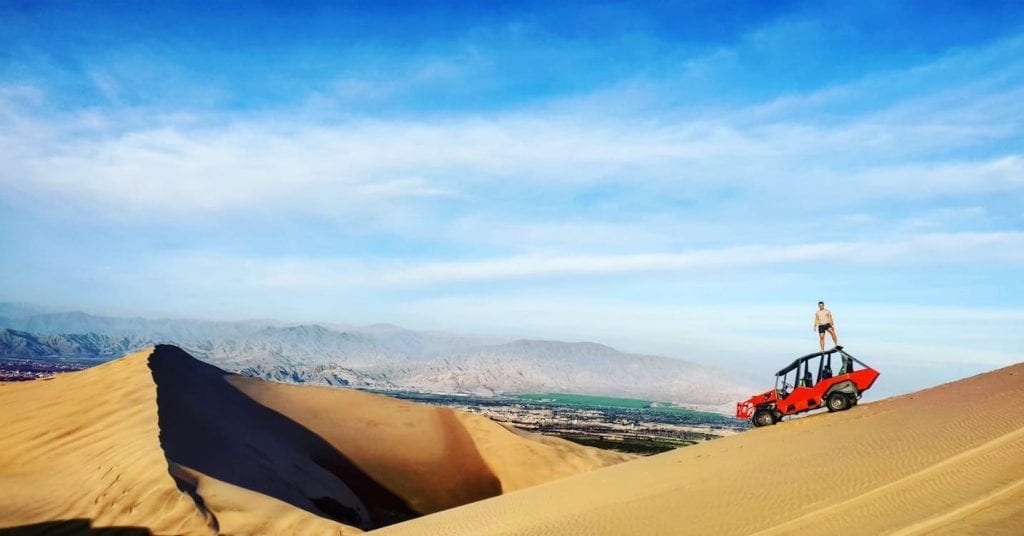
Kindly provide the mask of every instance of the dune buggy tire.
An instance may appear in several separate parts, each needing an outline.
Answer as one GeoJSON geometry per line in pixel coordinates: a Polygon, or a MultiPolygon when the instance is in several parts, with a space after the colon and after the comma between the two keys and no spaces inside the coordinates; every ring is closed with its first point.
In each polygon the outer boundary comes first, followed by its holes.
{"type": "Polygon", "coordinates": [[[754,427],[760,427],[774,425],[777,421],[775,415],[771,410],[765,409],[760,409],[755,412],[752,420],[754,427]]]}
{"type": "Polygon", "coordinates": [[[849,409],[852,405],[849,396],[841,392],[834,392],[828,396],[826,403],[827,408],[829,412],[843,411],[849,409]]]}

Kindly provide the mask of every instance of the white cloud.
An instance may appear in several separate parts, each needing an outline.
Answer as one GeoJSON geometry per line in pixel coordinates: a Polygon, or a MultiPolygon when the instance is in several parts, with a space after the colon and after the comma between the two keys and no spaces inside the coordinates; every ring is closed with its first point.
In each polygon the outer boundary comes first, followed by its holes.
{"type": "MultiPolygon", "coordinates": [[[[1012,40],[991,47],[944,58],[932,65],[881,74],[876,78],[716,114],[658,109],[657,94],[670,88],[647,85],[638,89],[654,94],[637,113],[615,114],[616,99],[634,100],[617,92],[582,107],[564,101],[497,113],[456,115],[445,118],[350,119],[328,124],[306,115],[155,115],[148,119],[138,110],[126,121],[123,111],[99,109],[63,114],[43,111],[50,103],[33,87],[3,87],[0,92],[0,194],[52,199],[98,213],[137,211],[152,216],[258,209],[293,214],[376,214],[400,212],[412,204],[480,192],[478,213],[503,200],[487,198],[487,191],[548,192],[596,183],[614,183],[625,191],[686,193],[691,199],[725,190],[746,205],[791,207],[806,202],[810,188],[824,183],[837,193],[833,202],[849,206],[870,199],[916,200],[950,195],[1023,194],[1024,156],[1008,142],[1024,137],[1024,118],[1006,111],[1024,99],[1024,88],[1017,79],[1024,66],[1019,60],[1004,63],[1002,72],[979,72],[979,78],[966,80],[949,75],[956,68],[977,70],[1023,45],[1012,40]],[[880,103],[871,100],[880,87],[909,81],[925,87],[880,103]],[[852,99],[874,104],[856,115],[845,114],[844,103],[852,99]],[[973,154],[969,151],[988,145],[1005,148],[973,154]],[[814,115],[797,113],[803,106],[815,109],[814,115]]],[[[422,75],[428,79],[445,73],[444,68],[430,68],[422,75]]]]}
{"type": "Polygon", "coordinates": [[[681,252],[615,255],[528,255],[459,261],[421,262],[377,261],[353,258],[244,258],[198,252],[156,258],[154,264],[166,278],[184,277],[203,285],[241,286],[255,291],[272,289],[287,290],[378,288],[402,288],[501,280],[607,276],[623,276],[652,273],[693,275],[728,270],[759,272],[770,266],[832,265],[939,266],[997,263],[1003,266],[1024,265],[1024,233],[970,233],[924,234],[898,241],[876,242],[833,242],[773,245],[755,245],[681,252]]]}
{"type": "Polygon", "coordinates": [[[610,180],[624,186],[700,190],[731,187],[749,193],[771,191],[781,200],[806,189],[808,181],[841,181],[844,191],[872,197],[913,198],[947,194],[975,194],[1022,190],[1022,159],[1015,155],[977,161],[884,165],[857,172],[833,166],[814,152],[871,154],[871,145],[887,145],[886,139],[909,138],[911,144],[932,136],[932,132],[914,133],[899,125],[876,126],[877,136],[856,125],[842,129],[822,129],[805,126],[769,125],[746,133],[724,124],[685,123],[666,126],[648,126],[631,122],[609,125],[583,118],[512,117],[508,118],[452,120],[440,124],[361,122],[335,127],[248,122],[205,128],[164,128],[66,140],[59,135],[60,125],[47,132],[37,123],[22,124],[0,156],[6,170],[0,176],[0,188],[60,197],[90,206],[178,213],[277,207],[297,212],[357,208],[368,200],[447,195],[491,183],[519,190],[610,180]],[[31,146],[14,137],[33,139],[31,146]]]}
{"type": "MultiPolygon", "coordinates": [[[[896,196],[912,198],[926,198],[945,195],[1009,192],[1024,193],[1024,158],[1017,156],[1008,156],[991,160],[967,163],[953,162],[929,164],[900,165],[858,173],[846,179],[856,185],[859,195],[867,197],[890,198],[896,196]]],[[[853,190],[847,186],[844,190],[853,190]]]]}
{"type": "Polygon", "coordinates": [[[446,187],[431,185],[427,180],[417,177],[410,177],[388,181],[361,185],[358,189],[358,193],[367,198],[373,199],[378,198],[382,199],[393,198],[409,198],[420,197],[424,198],[437,197],[450,197],[456,195],[455,191],[446,187]]]}
{"type": "Polygon", "coordinates": [[[388,284],[411,285],[518,278],[611,275],[652,272],[703,271],[724,268],[750,268],[811,262],[821,263],[905,265],[974,263],[984,261],[1017,264],[1024,263],[1024,233],[956,233],[952,234],[927,234],[900,241],[878,242],[834,242],[788,245],[756,245],[683,252],[621,255],[559,256],[528,256],[472,261],[429,263],[383,273],[380,280],[388,284]]]}

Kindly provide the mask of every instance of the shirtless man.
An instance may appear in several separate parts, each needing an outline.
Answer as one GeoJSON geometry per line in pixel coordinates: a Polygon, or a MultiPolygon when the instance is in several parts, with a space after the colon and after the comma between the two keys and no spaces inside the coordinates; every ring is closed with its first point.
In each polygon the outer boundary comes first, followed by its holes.
{"type": "Polygon", "coordinates": [[[812,329],[817,329],[819,335],[821,351],[824,352],[825,348],[825,336],[826,330],[831,336],[835,346],[838,346],[838,339],[834,325],[832,314],[825,306],[824,302],[819,301],[812,329]]]}

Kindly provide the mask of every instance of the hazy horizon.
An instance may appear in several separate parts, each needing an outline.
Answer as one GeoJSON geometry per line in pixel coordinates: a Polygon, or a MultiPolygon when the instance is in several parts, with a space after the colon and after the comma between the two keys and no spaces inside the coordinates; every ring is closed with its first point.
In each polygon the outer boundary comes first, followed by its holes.
{"type": "MultiPolygon", "coordinates": [[[[85,310],[78,307],[45,305],[22,302],[5,302],[0,299],[0,305],[24,306],[29,310],[39,310],[22,314],[81,313],[102,317],[135,318],[176,321],[195,320],[210,322],[298,325],[321,325],[332,329],[361,328],[381,324],[387,324],[410,330],[511,340],[520,339],[549,340],[568,343],[589,342],[607,345],[625,353],[657,355],[684,360],[725,371],[733,375],[735,380],[766,388],[771,385],[774,372],[798,356],[816,351],[803,341],[761,341],[740,351],[735,347],[710,345],[693,354],[680,354],[677,349],[681,347],[699,347],[700,341],[669,346],[632,339],[620,339],[595,333],[591,336],[563,336],[530,332],[443,329],[390,322],[351,323],[328,319],[240,318],[207,318],[142,312],[85,310]]],[[[894,360],[884,352],[885,347],[871,343],[853,346],[846,344],[846,349],[870,365],[883,370],[884,378],[865,397],[865,401],[871,401],[924,389],[1002,367],[1010,363],[1000,363],[997,356],[981,356],[988,358],[967,362],[950,359],[949,354],[942,354],[929,359],[920,357],[906,361],[894,360]],[[883,348],[881,355],[874,353],[883,348]]]]}

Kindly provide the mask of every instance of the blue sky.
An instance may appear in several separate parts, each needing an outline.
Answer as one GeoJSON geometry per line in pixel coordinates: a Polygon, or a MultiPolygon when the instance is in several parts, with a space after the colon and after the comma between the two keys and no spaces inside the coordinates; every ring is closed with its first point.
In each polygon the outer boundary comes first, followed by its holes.
{"type": "Polygon", "coordinates": [[[760,371],[817,346],[809,325],[817,299],[830,303],[846,345],[898,371],[895,391],[1021,360],[1024,326],[1024,13],[1018,2],[716,2],[512,4],[169,2],[142,7],[132,2],[2,2],[0,19],[0,298],[111,313],[366,323],[385,321],[420,328],[601,341],[621,347],[760,371]]]}

